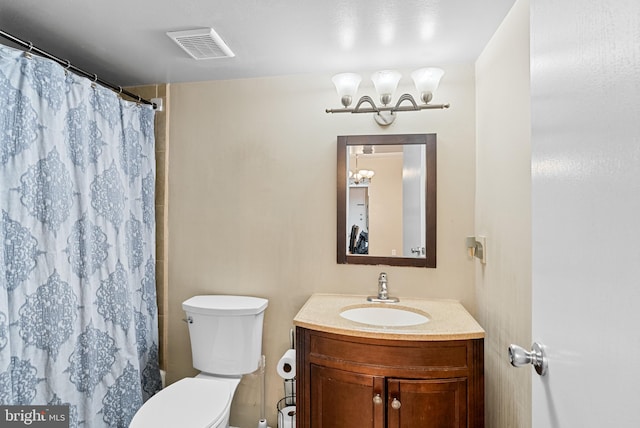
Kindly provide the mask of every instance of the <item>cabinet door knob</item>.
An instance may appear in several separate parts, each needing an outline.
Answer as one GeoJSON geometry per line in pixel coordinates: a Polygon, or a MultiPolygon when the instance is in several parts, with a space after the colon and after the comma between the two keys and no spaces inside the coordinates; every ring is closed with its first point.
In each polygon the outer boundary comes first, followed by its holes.
{"type": "Polygon", "coordinates": [[[401,405],[401,402],[396,398],[394,398],[391,404],[391,407],[395,410],[396,410],[400,409],[401,405]]]}
{"type": "Polygon", "coordinates": [[[382,404],[383,400],[380,394],[376,394],[373,398],[373,402],[375,405],[379,405],[382,404]]]}

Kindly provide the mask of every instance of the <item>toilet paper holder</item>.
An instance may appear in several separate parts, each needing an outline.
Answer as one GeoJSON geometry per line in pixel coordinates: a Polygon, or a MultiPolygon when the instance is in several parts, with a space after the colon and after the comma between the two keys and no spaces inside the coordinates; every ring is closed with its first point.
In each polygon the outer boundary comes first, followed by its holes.
{"type": "Polygon", "coordinates": [[[287,397],[280,399],[277,405],[278,424],[278,428],[295,428],[296,424],[296,409],[295,402],[292,404],[287,404],[287,397]]]}
{"type": "Polygon", "coordinates": [[[291,379],[284,380],[284,387],[285,395],[283,399],[287,405],[296,405],[296,382],[295,378],[291,379]]]}
{"type": "MultiPolygon", "coordinates": [[[[296,388],[295,363],[293,363],[293,367],[289,367],[290,370],[285,370],[288,376],[283,376],[284,393],[284,397],[277,402],[278,428],[295,428],[296,424],[296,388]]],[[[292,328],[290,331],[290,348],[288,352],[292,352],[295,348],[295,333],[292,328]]]]}

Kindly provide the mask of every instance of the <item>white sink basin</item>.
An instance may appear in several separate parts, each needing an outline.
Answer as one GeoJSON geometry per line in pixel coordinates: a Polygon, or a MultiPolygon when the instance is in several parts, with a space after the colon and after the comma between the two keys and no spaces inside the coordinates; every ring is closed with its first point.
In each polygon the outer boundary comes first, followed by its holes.
{"type": "Polygon", "coordinates": [[[391,306],[388,304],[383,303],[375,306],[355,307],[345,308],[340,312],[340,316],[351,321],[370,325],[388,327],[396,327],[413,326],[425,323],[429,321],[428,314],[421,311],[405,307],[391,306]]]}

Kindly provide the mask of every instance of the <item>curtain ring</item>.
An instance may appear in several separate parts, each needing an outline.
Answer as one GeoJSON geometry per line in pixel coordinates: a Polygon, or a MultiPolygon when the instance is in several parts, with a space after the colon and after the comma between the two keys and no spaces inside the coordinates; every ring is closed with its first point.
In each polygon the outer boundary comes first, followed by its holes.
{"type": "Polygon", "coordinates": [[[98,79],[98,78],[97,74],[93,74],[93,82],[96,83],[98,79]]]}
{"type": "Polygon", "coordinates": [[[117,93],[122,94],[123,90],[124,89],[120,86],[118,87],[119,91],[119,92],[117,93]]]}
{"type": "Polygon", "coordinates": [[[64,68],[64,72],[66,76],[68,76],[70,67],[71,67],[71,64],[69,60],[66,60],[66,66],[64,68]]]}
{"type": "Polygon", "coordinates": [[[27,42],[29,43],[28,50],[29,51],[24,52],[24,56],[29,59],[33,58],[31,52],[33,48],[33,43],[31,42],[27,42]]]}

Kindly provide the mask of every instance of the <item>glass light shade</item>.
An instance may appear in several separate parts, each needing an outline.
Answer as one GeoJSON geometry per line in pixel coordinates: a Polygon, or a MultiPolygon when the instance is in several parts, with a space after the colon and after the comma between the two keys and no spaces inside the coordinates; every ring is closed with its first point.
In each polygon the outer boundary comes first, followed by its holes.
{"type": "Polygon", "coordinates": [[[363,170],[359,170],[358,173],[361,177],[371,179],[375,174],[376,173],[372,170],[368,170],[364,169],[363,170]]]}
{"type": "Polygon", "coordinates": [[[338,94],[341,99],[341,103],[346,107],[351,104],[352,100],[356,93],[359,85],[361,81],[361,76],[355,73],[340,73],[333,76],[332,81],[334,83],[336,90],[338,94]]]}
{"type": "Polygon", "coordinates": [[[428,68],[422,68],[414,71],[411,75],[417,90],[421,95],[422,98],[425,103],[429,101],[432,95],[437,89],[444,73],[443,69],[430,67],[428,68]]]}
{"type": "Polygon", "coordinates": [[[397,88],[401,75],[400,73],[394,70],[385,70],[376,72],[371,76],[371,80],[373,81],[376,91],[380,97],[382,103],[386,105],[390,102],[393,94],[397,88]]]}

